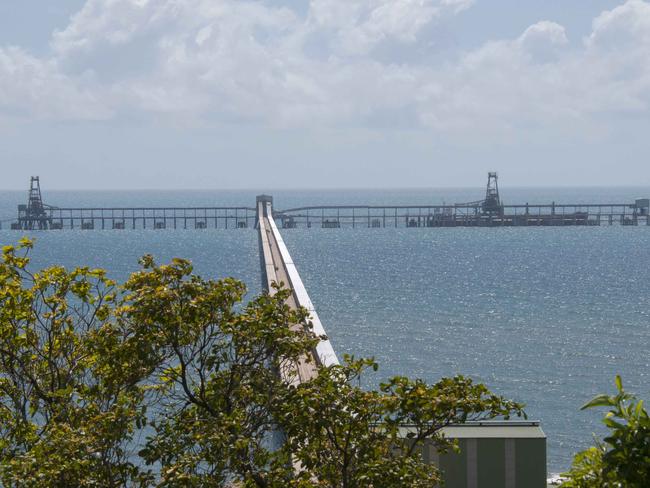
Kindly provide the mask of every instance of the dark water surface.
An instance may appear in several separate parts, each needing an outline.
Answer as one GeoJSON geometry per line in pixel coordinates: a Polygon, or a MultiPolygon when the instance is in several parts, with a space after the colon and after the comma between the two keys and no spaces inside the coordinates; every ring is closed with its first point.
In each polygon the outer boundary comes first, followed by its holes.
{"type": "MultiPolygon", "coordinates": [[[[574,452],[590,444],[593,431],[601,435],[600,412],[580,412],[578,408],[594,394],[612,390],[614,374],[621,373],[628,389],[650,399],[650,227],[549,228],[365,229],[294,229],[281,231],[338,355],[375,356],[382,366],[377,380],[396,374],[422,377],[432,382],[444,375],[464,373],[486,383],[495,391],[525,403],[530,417],[540,419],[548,438],[549,470],[554,473],[566,469],[574,452]]],[[[105,267],[115,279],[123,279],[137,267],[137,257],[150,252],[161,262],[177,256],[191,258],[198,273],[209,278],[233,276],[247,282],[251,296],[261,291],[257,235],[253,230],[207,230],[71,231],[35,232],[34,267],[56,264],[105,267]]],[[[45,202],[60,206],[197,205],[253,205],[256,191],[226,192],[45,192],[45,202]]],[[[481,199],[481,189],[273,192],[277,208],[334,203],[439,204],[481,199]]],[[[566,189],[501,189],[507,203],[595,203],[630,202],[636,197],[650,197],[650,188],[566,189]]],[[[0,220],[15,217],[15,206],[25,200],[26,192],[1,192],[0,197],[0,220]]],[[[14,243],[21,233],[2,229],[0,244],[14,243]]]]}

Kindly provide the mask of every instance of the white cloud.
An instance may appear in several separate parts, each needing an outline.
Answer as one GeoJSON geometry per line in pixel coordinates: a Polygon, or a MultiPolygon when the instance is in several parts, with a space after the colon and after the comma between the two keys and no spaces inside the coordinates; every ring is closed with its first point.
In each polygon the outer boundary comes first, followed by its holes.
{"type": "Polygon", "coordinates": [[[517,40],[521,47],[538,62],[549,62],[555,60],[562,52],[569,42],[564,27],[556,23],[548,21],[541,21],[527,28],[523,34],[517,40]]]}
{"type": "Polygon", "coordinates": [[[343,55],[360,55],[367,54],[380,43],[394,41],[405,43],[414,43],[422,29],[436,19],[448,13],[456,14],[472,5],[472,0],[310,0],[310,27],[329,29],[330,43],[336,54],[343,55]]]}
{"type": "Polygon", "coordinates": [[[585,41],[585,52],[578,67],[583,74],[575,73],[576,77],[581,83],[585,95],[584,104],[592,104],[594,110],[637,113],[650,111],[650,3],[639,0],[630,0],[624,4],[610,11],[604,12],[594,20],[592,33],[585,41]],[[592,100],[586,99],[588,95],[592,100]]]}
{"type": "Polygon", "coordinates": [[[445,64],[380,57],[374,50],[381,45],[426,46],[425,29],[471,6],[470,0],[311,0],[307,14],[253,0],[88,0],[65,29],[53,34],[51,59],[38,59],[17,48],[0,48],[0,112],[37,117],[93,119],[132,113],[157,117],[167,114],[173,119],[240,121],[287,126],[352,124],[360,126],[389,125],[392,118],[441,131],[492,130],[515,130],[519,126],[570,126],[607,111],[632,112],[648,111],[650,94],[650,2],[631,0],[595,18],[592,32],[581,44],[571,45],[563,26],[546,20],[527,27],[517,38],[492,41],[445,64]]]}
{"type": "Polygon", "coordinates": [[[109,118],[113,113],[100,99],[99,94],[84,86],[88,81],[68,77],[59,70],[55,60],[41,60],[16,47],[0,48],[0,118],[14,117],[20,119],[38,118],[67,120],[72,119],[87,119],[92,120],[109,118]]]}
{"type": "Polygon", "coordinates": [[[641,44],[647,47],[650,42],[650,3],[642,0],[629,0],[624,4],[611,10],[604,12],[593,21],[593,31],[586,41],[590,47],[597,47],[607,49],[634,48],[641,44]]]}

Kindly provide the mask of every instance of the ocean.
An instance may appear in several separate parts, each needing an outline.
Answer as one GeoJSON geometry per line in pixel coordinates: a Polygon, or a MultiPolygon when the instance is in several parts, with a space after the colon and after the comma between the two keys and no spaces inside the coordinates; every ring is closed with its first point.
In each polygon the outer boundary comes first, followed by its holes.
{"type": "MultiPolygon", "coordinates": [[[[604,227],[478,228],[284,229],[282,233],[338,355],[375,356],[381,368],[370,384],[396,374],[434,381],[445,375],[465,374],[485,383],[495,392],[527,404],[528,418],[540,420],[548,439],[548,473],[558,473],[568,468],[574,453],[593,443],[593,433],[602,437],[601,411],[579,411],[581,405],[600,392],[612,392],[615,374],[621,374],[628,390],[650,399],[650,227],[604,227]]],[[[113,278],[121,280],[137,268],[138,257],[149,252],[161,263],[175,257],[191,258],[197,273],[207,278],[231,276],[247,283],[250,297],[262,292],[257,236],[253,229],[84,231],[78,230],[34,232],[33,268],[55,264],[105,267],[113,278]]],[[[174,191],[112,192],[44,191],[44,202],[59,206],[170,206],[235,205],[254,206],[256,191],[174,191]]],[[[263,191],[274,196],[276,209],[324,204],[435,204],[480,200],[484,189],[468,189],[263,191]]],[[[638,197],[650,197],[650,188],[501,188],[504,203],[600,203],[631,202],[638,197]]],[[[0,191],[0,245],[15,243],[23,233],[7,229],[19,203],[26,203],[26,192],[0,191]]]]}

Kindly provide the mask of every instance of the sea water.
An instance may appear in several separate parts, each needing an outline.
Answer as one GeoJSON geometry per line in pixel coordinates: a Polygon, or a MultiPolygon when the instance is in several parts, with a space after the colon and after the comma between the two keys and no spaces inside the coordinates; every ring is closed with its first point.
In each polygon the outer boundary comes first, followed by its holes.
{"type": "MultiPolygon", "coordinates": [[[[540,420],[547,437],[549,472],[565,471],[575,452],[591,444],[593,432],[602,437],[601,411],[579,411],[580,406],[597,393],[613,391],[614,374],[622,374],[627,389],[650,399],[650,227],[597,227],[473,228],[287,229],[281,231],[338,355],[374,356],[380,364],[379,373],[368,381],[373,384],[396,374],[433,380],[462,373],[487,384],[494,392],[527,404],[528,418],[540,420]]],[[[122,280],[137,267],[137,258],[146,253],[153,254],[160,263],[177,256],[192,259],[196,272],[206,278],[234,277],[247,283],[250,298],[262,291],[257,235],[253,229],[207,230],[81,230],[31,232],[37,243],[33,255],[34,268],[55,264],[105,267],[113,278],[122,280]]],[[[43,200],[57,206],[150,206],[254,205],[256,191],[144,192],[46,192],[43,200]]],[[[434,204],[480,200],[481,189],[412,190],[264,191],[274,195],[276,208],[326,204],[434,204]]],[[[650,196],[650,188],[576,189],[513,189],[501,190],[507,203],[619,203],[650,196]]],[[[25,202],[26,192],[1,192],[0,197],[0,220],[16,217],[16,204],[25,202]]],[[[3,222],[0,244],[14,243],[21,235],[3,222]]]]}

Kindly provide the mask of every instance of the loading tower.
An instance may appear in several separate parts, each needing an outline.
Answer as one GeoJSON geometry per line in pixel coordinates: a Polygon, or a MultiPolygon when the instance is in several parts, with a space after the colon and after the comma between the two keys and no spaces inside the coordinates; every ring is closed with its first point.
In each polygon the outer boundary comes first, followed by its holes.
{"type": "Polygon", "coordinates": [[[41,230],[50,228],[52,219],[47,211],[50,207],[43,204],[40,186],[39,176],[32,176],[30,182],[30,186],[27,205],[18,205],[19,215],[18,224],[20,229],[28,230],[37,229],[41,230]]]}
{"type": "Polygon", "coordinates": [[[498,183],[498,176],[496,172],[489,172],[485,199],[483,202],[482,207],[483,213],[488,214],[500,214],[502,211],[502,207],[499,194],[498,183]]]}

